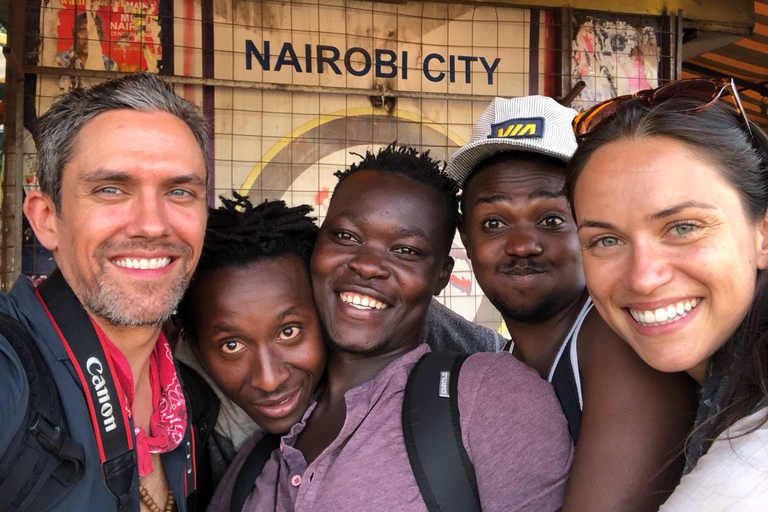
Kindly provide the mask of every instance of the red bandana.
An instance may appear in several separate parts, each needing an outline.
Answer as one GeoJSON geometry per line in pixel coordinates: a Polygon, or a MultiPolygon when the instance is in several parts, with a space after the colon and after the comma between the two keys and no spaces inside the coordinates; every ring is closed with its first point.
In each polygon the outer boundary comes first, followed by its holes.
{"type": "MultiPolygon", "coordinates": [[[[142,427],[134,425],[138,462],[139,476],[151,475],[152,469],[151,453],[166,453],[176,448],[183,439],[187,424],[186,404],[173,361],[171,347],[161,332],[154,349],[150,356],[150,366],[149,373],[153,410],[150,420],[148,436],[142,427]]],[[[93,322],[97,334],[107,348],[107,352],[113,363],[117,387],[123,394],[126,412],[131,419],[134,396],[134,387],[131,369],[124,355],[106,336],[100,328],[93,322]]]]}

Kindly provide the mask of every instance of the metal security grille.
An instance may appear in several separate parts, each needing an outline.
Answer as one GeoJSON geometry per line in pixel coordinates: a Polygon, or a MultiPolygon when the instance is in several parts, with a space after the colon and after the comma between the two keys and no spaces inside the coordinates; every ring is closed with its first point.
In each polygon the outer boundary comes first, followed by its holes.
{"type": "MultiPolygon", "coordinates": [[[[5,233],[2,270],[5,288],[19,271],[34,276],[48,273],[53,265],[50,255],[22,224],[21,205],[24,187],[34,187],[35,157],[33,134],[36,119],[61,92],[141,69],[162,74],[181,95],[199,105],[211,123],[212,141],[207,154],[213,166],[209,203],[234,190],[248,195],[253,202],[281,198],[289,204],[311,203],[321,222],[336,180],[332,174],[359,159],[358,155],[393,142],[414,146],[444,161],[469,139],[474,122],[494,96],[549,95],[582,108],[608,94],[631,92],[675,75],[675,22],[665,18],[643,18],[475,3],[326,1],[152,0],[113,2],[94,0],[27,0],[25,10],[14,6],[15,23],[25,29],[14,41],[26,47],[25,61],[8,63],[23,80],[9,96],[16,100],[14,134],[6,160],[3,218],[5,233]]],[[[465,316],[495,329],[500,327],[500,317],[474,281],[468,259],[457,235],[452,253],[457,263],[442,302],[465,316]]]]}

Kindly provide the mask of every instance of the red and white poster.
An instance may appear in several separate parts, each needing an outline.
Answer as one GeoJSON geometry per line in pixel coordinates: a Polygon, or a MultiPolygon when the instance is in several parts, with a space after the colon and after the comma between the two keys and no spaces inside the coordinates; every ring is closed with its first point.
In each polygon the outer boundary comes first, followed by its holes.
{"type": "Polygon", "coordinates": [[[56,51],[53,66],[67,68],[131,72],[144,70],[156,73],[161,56],[160,29],[158,18],[159,0],[59,0],[61,7],[53,11],[57,17],[56,36],[56,51]]]}

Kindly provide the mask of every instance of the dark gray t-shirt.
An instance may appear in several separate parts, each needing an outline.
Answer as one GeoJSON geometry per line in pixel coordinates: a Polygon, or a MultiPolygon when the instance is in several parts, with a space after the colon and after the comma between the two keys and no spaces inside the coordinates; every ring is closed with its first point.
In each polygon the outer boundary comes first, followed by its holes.
{"type": "Polygon", "coordinates": [[[500,334],[488,328],[468,321],[433,298],[429,307],[425,326],[421,338],[421,343],[427,343],[433,351],[442,352],[450,351],[471,353],[484,352],[497,352],[503,349],[506,341],[500,334]]]}

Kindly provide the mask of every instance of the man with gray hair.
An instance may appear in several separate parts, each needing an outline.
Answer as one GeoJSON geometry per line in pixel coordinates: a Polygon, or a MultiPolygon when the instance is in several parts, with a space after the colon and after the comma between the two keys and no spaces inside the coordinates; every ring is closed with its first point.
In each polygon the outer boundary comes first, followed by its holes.
{"type": "Polygon", "coordinates": [[[194,491],[193,443],[186,405],[169,347],[160,326],[171,315],[187,286],[200,254],[205,230],[208,126],[196,107],[176,95],[167,84],[152,74],[139,74],[100,84],[88,90],[76,89],[58,99],[39,121],[39,190],[28,194],[23,210],[40,242],[52,252],[58,269],[38,286],[22,276],[0,303],[0,359],[0,494],[12,510],[98,510],[141,511],[194,509],[187,502],[194,491]],[[47,377],[60,400],[63,419],[41,418],[23,423],[40,412],[38,392],[48,389],[38,381],[47,377]],[[32,470],[24,462],[32,458],[19,445],[35,445],[44,455],[32,470]],[[27,348],[42,371],[29,370],[27,348]]]}

